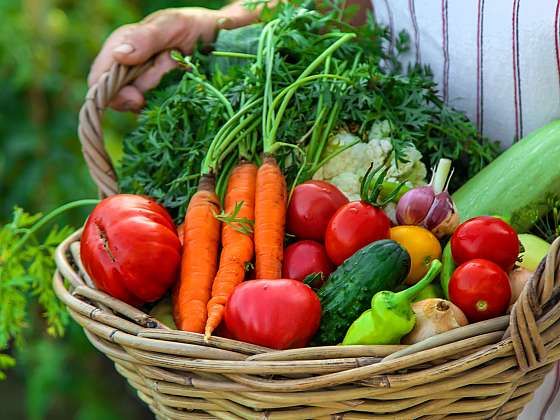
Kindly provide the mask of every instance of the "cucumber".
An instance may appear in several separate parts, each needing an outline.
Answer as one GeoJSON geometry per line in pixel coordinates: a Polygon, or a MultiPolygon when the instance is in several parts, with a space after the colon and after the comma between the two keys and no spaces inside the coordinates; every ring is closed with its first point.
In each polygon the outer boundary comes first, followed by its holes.
{"type": "Polygon", "coordinates": [[[549,209],[543,202],[547,196],[560,196],[560,171],[557,166],[560,159],[560,119],[533,132],[512,146],[455,192],[452,196],[462,222],[476,216],[498,214],[511,218],[511,224],[518,233],[524,233],[529,229],[537,216],[547,213],[549,209]]]}
{"type": "Polygon", "coordinates": [[[410,258],[406,250],[393,240],[380,240],[365,246],[350,257],[332,273],[328,280],[317,293],[321,302],[322,310],[321,324],[317,333],[313,340],[313,345],[333,345],[341,342],[348,328],[358,316],[371,307],[371,299],[378,292],[384,290],[392,290],[404,281],[410,269],[410,258]]]}

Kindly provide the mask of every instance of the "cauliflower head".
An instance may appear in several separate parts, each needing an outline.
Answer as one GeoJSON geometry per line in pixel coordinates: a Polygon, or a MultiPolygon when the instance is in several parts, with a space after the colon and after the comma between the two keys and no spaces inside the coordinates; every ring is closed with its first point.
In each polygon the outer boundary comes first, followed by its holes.
{"type": "Polygon", "coordinates": [[[387,181],[398,182],[406,181],[407,186],[414,187],[424,185],[427,172],[425,165],[421,161],[423,155],[413,146],[407,147],[403,153],[407,161],[395,163],[391,141],[389,123],[385,121],[376,123],[370,129],[367,143],[362,141],[356,136],[346,131],[341,131],[329,139],[325,152],[328,155],[335,152],[341,148],[353,145],[328,161],[314,174],[313,179],[331,182],[339,188],[351,201],[359,200],[361,180],[371,164],[377,167],[385,163],[388,168],[387,181]]]}

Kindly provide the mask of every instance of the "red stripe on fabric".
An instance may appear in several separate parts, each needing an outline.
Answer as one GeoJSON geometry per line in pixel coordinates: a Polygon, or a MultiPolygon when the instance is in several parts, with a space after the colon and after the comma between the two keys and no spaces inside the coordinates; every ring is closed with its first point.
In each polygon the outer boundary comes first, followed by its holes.
{"type": "Polygon", "coordinates": [[[409,0],[408,3],[410,16],[414,32],[414,37],[416,57],[415,55],[416,64],[421,62],[420,44],[418,25],[415,10],[415,0],[409,0]]]}
{"type": "Polygon", "coordinates": [[[483,40],[484,6],[484,0],[478,0],[477,11],[478,18],[477,25],[477,115],[477,119],[476,121],[478,130],[482,135],[483,131],[483,40]]]}
{"type": "Polygon", "coordinates": [[[559,86],[560,84],[560,45],[559,47],[560,39],[560,29],[559,24],[560,4],[560,0],[558,0],[556,8],[555,17],[554,27],[555,39],[555,51],[556,57],[557,69],[559,80],[559,86]]]}
{"type": "Polygon", "coordinates": [[[521,78],[520,62],[519,41],[519,7],[522,0],[517,0],[516,19],[516,49],[517,71],[518,97],[519,99],[519,123],[520,129],[519,138],[522,138],[524,134],[523,125],[523,103],[522,99],[521,78]]]}
{"type": "Polygon", "coordinates": [[[441,5],[442,13],[442,43],[444,59],[443,78],[443,97],[446,102],[448,99],[448,89],[449,67],[448,40],[448,25],[447,4],[447,0],[442,0],[442,7],[441,5]]]}
{"type": "Polygon", "coordinates": [[[514,89],[514,97],[515,119],[515,137],[514,141],[518,141],[520,132],[519,119],[519,109],[518,86],[518,73],[517,50],[517,43],[516,45],[517,38],[516,34],[517,30],[517,10],[518,0],[514,0],[513,4],[512,23],[512,53],[513,67],[514,89]]]}

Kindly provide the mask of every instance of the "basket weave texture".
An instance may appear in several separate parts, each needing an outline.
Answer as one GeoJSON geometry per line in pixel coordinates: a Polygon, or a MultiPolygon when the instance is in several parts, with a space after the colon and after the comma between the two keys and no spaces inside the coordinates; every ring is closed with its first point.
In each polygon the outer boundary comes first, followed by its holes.
{"type": "MultiPolygon", "coordinates": [[[[159,419],[403,419],[448,419],[516,418],[560,356],[560,240],[556,241],[523,292],[510,315],[456,329],[411,346],[337,346],[278,351],[215,336],[206,343],[202,335],[172,330],[139,310],[96,290],[82,267],[79,252],[80,230],[61,243],[56,254],[57,269],[53,283],[56,294],[66,304],[72,318],[82,326],[90,342],[114,362],[116,367],[159,419]]],[[[79,132],[86,161],[103,197],[117,192],[115,172],[104,147],[101,125],[102,114],[117,91],[151,66],[149,62],[137,67],[113,66],[89,91],[80,114],[79,132]]]]}

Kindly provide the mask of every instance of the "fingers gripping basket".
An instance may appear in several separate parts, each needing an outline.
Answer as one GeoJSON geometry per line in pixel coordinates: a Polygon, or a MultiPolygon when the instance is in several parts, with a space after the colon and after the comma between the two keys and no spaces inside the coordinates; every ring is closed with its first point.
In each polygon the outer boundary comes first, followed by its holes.
{"type": "MultiPolygon", "coordinates": [[[[171,330],[139,310],[96,290],[82,269],[79,253],[80,230],[61,244],[56,255],[58,269],[54,277],[54,289],[94,346],[114,361],[116,369],[123,375],[160,419],[310,419],[406,419],[410,418],[443,419],[515,418],[528,402],[555,361],[560,358],[560,241],[556,241],[523,292],[511,315],[457,329],[412,346],[336,346],[277,351],[222,338],[212,338],[206,344],[201,335],[171,330]]],[[[80,115],[80,136],[86,161],[103,196],[117,192],[116,178],[109,158],[104,149],[101,126],[101,113],[117,91],[149,67],[148,62],[145,66],[129,68],[117,64],[90,89],[80,115]]]]}

